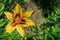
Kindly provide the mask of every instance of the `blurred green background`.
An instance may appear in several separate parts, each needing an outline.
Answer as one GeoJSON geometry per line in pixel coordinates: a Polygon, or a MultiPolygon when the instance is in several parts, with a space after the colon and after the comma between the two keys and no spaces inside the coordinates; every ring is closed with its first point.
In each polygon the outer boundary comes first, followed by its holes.
{"type": "MultiPolygon", "coordinates": [[[[34,2],[35,2],[38,7],[40,7],[40,10],[41,8],[43,12],[42,15],[44,17],[43,22],[43,24],[38,24],[40,25],[36,26],[33,28],[30,27],[30,31],[28,31],[28,34],[27,32],[23,38],[22,38],[16,30],[15,29],[12,33],[8,34],[4,34],[5,30],[5,26],[8,22],[8,20],[3,13],[5,11],[10,11],[11,13],[11,11],[15,6],[16,3],[20,4],[22,6],[23,4],[24,6],[27,1],[30,2],[29,0],[0,0],[0,40],[60,40],[60,0],[30,0],[34,2]]],[[[38,15],[37,14],[37,16],[38,16],[38,15]]]]}

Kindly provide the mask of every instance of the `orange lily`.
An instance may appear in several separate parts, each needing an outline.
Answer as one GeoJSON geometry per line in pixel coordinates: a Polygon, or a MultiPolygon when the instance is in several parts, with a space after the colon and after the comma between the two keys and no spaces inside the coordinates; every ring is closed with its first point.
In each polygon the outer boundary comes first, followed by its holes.
{"type": "Polygon", "coordinates": [[[29,19],[28,19],[31,15],[33,11],[29,11],[23,14],[22,13],[22,9],[20,5],[18,4],[17,4],[13,11],[14,13],[14,14],[10,12],[6,12],[8,11],[4,12],[4,13],[6,16],[10,21],[11,22],[7,24],[5,30],[6,28],[6,33],[10,33],[14,30],[17,29],[17,30],[22,37],[23,37],[24,33],[24,27],[26,27],[30,26],[35,25],[33,21],[29,19]]]}

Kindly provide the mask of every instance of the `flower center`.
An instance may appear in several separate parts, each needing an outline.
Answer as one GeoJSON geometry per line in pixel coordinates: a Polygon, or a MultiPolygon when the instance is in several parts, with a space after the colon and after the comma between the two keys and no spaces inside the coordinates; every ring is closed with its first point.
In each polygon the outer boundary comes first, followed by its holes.
{"type": "Polygon", "coordinates": [[[15,24],[25,24],[26,21],[24,19],[20,18],[20,16],[21,15],[17,14],[14,19],[12,24],[10,25],[15,26],[17,25],[15,24]]]}
{"type": "Polygon", "coordinates": [[[15,23],[20,23],[21,21],[20,14],[16,14],[16,15],[14,19],[15,23]]]}

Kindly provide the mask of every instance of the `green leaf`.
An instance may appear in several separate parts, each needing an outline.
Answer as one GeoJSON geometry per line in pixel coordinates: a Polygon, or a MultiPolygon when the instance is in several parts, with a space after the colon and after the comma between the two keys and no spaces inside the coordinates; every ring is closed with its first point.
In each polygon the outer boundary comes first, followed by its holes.
{"type": "Polygon", "coordinates": [[[3,12],[1,12],[0,15],[1,16],[3,12]]]}
{"type": "Polygon", "coordinates": [[[0,13],[3,9],[4,11],[4,7],[5,8],[3,3],[0,3],[0,13]]]}
{"type": "Polygon", "coordinates": [[[2,1],[5,3],[7,0],[2,1]]]}
{"type": "Polygon", "coordinates": [[[4,19],[0,19],[0,23],[4,21],[4,19]]]}
{"type": "Polygon", "coordinates": [[[4,26],[8,20],[3,20],[5,21],[0,22],[0,27],[4,26]]]}

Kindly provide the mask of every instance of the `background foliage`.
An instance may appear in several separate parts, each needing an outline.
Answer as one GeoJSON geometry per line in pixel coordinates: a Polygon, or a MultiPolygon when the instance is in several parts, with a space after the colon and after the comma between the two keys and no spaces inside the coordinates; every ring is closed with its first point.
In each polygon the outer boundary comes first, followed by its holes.
{"type": "Polygon", "coordinates": [[[40,5],[43,10],[44,14],[42,15],[46,18],[44,18],[44,23],[42,27],[44,27],[45,32],[44,30],[45,33],[43,34],[45,34],[44,39],[45,40],[60,40],[60,30],[59,32],[60,28],[60,0],[48,0],[50,1],[46,0],[36,0],[38,1],[35,0],[38,5],[40,5]]]}
{"type": "Polygon", "coordinates": [[[20,3],[18,4],[23,5],[25,2],[26,1],[28,0],[15,0],[17,1],[13,0],[3,0],[5,1],[0,0],[0,40],[60,40],[60,0],[48,0],[50,1],[46,0],[34,0],[38,6],[40,6],[43,10],[44,14],[42,14],[44,17],[44,23],[42,25],[38,25],[38,27],[36,27],[29,29],[32,31],[29,31],[29,32],[25,34],[24,38],[22,38],[16,30],[10,34],[4,34],[5,28],[5,26],[8,22],[8,20],[3,13],[5,11],[10,11],[16,6],[12,6],[13,2],[16,3],[20,3]],[[12,7],[12,8],[11,9],[11,7],[12,7]]]}

